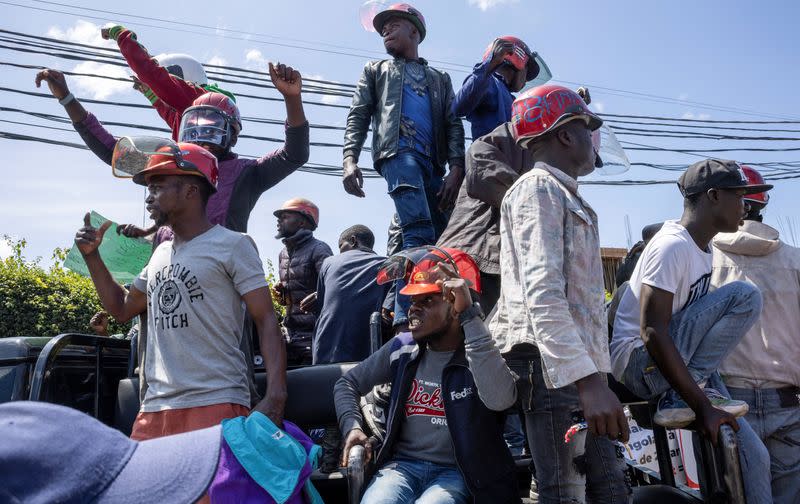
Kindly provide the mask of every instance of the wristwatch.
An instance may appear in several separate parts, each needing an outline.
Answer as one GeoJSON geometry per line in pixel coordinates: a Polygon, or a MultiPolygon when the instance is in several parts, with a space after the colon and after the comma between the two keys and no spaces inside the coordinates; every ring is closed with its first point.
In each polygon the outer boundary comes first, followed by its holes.
{"type": "Polygon", "coordinates": [[[481,307],[479,303],[475,302],[468,308],[459,314],[459,321],[461,325],[477,317],[481,320],[485,320],[485,316],[481,307]]]}

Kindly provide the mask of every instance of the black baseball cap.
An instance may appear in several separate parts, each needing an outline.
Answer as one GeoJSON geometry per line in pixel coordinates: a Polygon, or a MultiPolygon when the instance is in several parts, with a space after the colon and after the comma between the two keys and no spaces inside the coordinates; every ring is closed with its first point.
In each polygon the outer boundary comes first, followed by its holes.
{"type": "Polygon", "coordinates": [[[758,193],[772,189],[774,185],[766,184],[750,184],[741,166],[736,161],[711,158],[690,165],[678,180],[678,186],[682,194],[686,197],[705,192],[711,189],[744,189],[746,194],[758,193]]]}

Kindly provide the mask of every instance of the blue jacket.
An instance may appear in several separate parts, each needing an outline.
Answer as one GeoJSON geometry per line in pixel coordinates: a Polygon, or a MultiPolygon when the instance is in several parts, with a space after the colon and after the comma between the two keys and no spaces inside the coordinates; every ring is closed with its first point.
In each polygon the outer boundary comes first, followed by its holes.
{"type": "Polygon", "coordinates": [[[459,117],[465,117],[471,124],[471,133],[474,140],[492,131],[501,124],[510,121],[514,96],[509,90],[505,82],[498,74],[489,71],[490,60],[474,65],[473,72],[465,79],[460,90],[456,94],[452,104],[452,112],[459,117]]]}
{"type": "MultiPolygon", "coordinates": [[[[520,503],[516,482],[515,464],[503,438],[505,414],[486,407],[480,398],[462,346],[445,367],[442,378],[442,393],[448,427],[452,439],[457,465],[476,503],[520,503]]],[[[379,451],[376,462],[379,467],[389,461],[402,424],[403,402],[408,395],[420,359],[425,349],[415,343],[410,333],[403,333],[392,340],[390,374],[393,378],[385,442],[379,451]]]]}

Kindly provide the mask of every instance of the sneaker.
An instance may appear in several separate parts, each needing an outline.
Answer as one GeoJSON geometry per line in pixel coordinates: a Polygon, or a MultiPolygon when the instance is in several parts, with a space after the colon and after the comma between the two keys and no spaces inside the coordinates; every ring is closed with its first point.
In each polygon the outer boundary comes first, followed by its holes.
{"type": "Polygon", "coordinates": [[[736,417],[740,417],[746,415],[749,410],[749,407],[747,403],[743,401],[730,399],[724,396],[718,391],[712,388],[705,388],[704,392],[714,408],[720,409],[736,417]]]}
{"type": "Polygon", "coordinates": [[[695,413],[681,397],[673,390],[669,390],[662,395],[658,402],[657,410],[653,418],[654,422],[666,428],[682,428],[694,421],[696,417],[695,413]]]}

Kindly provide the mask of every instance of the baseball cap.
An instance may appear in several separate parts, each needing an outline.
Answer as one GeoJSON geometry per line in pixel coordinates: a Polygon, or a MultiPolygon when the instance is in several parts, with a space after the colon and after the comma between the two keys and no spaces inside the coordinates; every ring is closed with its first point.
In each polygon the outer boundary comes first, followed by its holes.
{"type": "Polygon", "coordinates": [[[81,412],[64,406],[32,401],[17,401],[0,405],[0,501],[23,502],[96,503],[135,503],[150,502],[193,503],[203,496],[216,473],[222,436],[220,426],[139,442],[131,440],[120,432],[81,412]]]}
{"type": "Polygon", "coordinates": [[[746,194],[758,193],[774,188],[769,184],[750,184],[741,166],[736,161],[711,158],[693,164],[681,175],[678,181],[678,186],[682,194],[686,197],[701,193],[711,189],[744,189],[746,194]]]}

